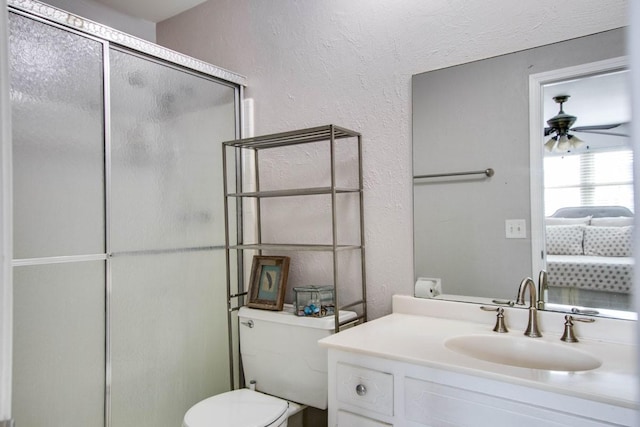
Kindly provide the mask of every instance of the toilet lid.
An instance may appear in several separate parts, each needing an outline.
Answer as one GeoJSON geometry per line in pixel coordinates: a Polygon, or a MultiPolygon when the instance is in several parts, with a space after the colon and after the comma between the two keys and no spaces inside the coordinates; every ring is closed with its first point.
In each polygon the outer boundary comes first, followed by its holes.
{"type": "Polygon", "coordinates": [[[184,418],[183,427],[209,427],[216,426],[239,427],[264,427],[269,426],[282,417],[288,411],[288,401],[247,389],[239,389],[214,396],[206,399],[196,404],[187,411],[184,418]]]}

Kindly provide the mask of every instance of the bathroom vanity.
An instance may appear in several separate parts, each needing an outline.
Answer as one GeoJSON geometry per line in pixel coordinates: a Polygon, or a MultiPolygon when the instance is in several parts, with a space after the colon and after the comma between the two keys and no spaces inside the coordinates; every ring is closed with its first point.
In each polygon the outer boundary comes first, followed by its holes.
{"type": "Polygon", "coordinates": [[[579,343],[560,342],[565,320],[563,313],[540,312],[538,319],[543,338],[524,337],[528,314],[526,309],[505,307],[505,320],[509,333],[492,332],[497,314],[480,310],[480,305],[394,295],[392,314],[320,340],[320,346],[328,348],[329,402],[329,426],[367,427],[372,426],[532,426],[637,426],[638,395],[636,367],[637,360],[634,342],[635,322],[614,319],[598,318],[594,323],[574,325],[579,343]]]}

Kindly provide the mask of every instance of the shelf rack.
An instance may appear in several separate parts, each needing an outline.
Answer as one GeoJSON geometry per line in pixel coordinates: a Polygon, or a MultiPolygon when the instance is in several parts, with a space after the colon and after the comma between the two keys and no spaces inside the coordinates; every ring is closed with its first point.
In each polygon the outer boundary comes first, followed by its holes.
{"type": "Polygon", "coordinates": [[[229,326],[229,335],[231,340],[232,327],[231,314],[242,306],[247,292],[244,288],[244,251],[289,251],[293,252],[316,251],[323,251],[332,253],[334,293],[335,297],[334,331],[339,332],[343,326],[352,325],[354,320],[341,324],[339,317],[339,310],[355,309],[357,315],[355,322],[360,323],[367,321],[363,196],[362,137],[360,133],[333,125],[327,125],[311,128],[222,142],[223,158],[226,265],[229,326]],[[326,244],[288,244],[263,242],[262,231],[261,200],[265,198],[279,198],[299,196],[317,196],[320,195],[331,196],[331,207],[332,241],[326,244]],[[261,190],[260,183],[259,152],[269,149],[311,143],[321,143],[326,141],[329,146],[331,182],[329,186],[305,188],[290,188],[282,190],[261,190]],[[336,194],[356,193],[359,198],[359,242],[355,244],[338,244],[337,231],[338,213],[336,207],[336,194]],[[358,299],[354,301],[341,301],[338,286],[339,281],[337,264],[337,254],[344,251],[360,251],[360,263],[361,287],[358,299]],[[358,186],[353,188],[341,187],[336,186],[336,144],[341,140],[355,141],[357,145],[357,160],[358,186]],[[249,199],[256,200],[256,242],[244,243],[243,220],[243,201],[249,199]],[[255,188],[250,191],[244,191],[242,166],[248,158],[252,159],[254,166],[251,173],[255,188]],[[231,255],[232,251],[237,251],[237,293],[232,291],[232,274],[231,255]],[[234,159],[235,174],[228,175],[228,156],[234,159]],[[231,221],[229,208],[235,206],[235,226],[230,227],[231,221]],[[235,180],[234,188],[229,189],[229,181],[232,176],[235,180]],[[231,244],[232,235],[237,243],[231,244]]]}

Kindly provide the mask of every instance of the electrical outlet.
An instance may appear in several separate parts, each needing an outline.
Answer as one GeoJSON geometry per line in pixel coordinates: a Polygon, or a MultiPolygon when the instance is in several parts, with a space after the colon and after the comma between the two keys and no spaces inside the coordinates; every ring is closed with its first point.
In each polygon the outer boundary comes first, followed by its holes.
{"type": "Polygon", "coordinates": [[[509,220],[505,220],[506,238],[526,238],[526,220],[522,219],[513,219],[509,220]]]}

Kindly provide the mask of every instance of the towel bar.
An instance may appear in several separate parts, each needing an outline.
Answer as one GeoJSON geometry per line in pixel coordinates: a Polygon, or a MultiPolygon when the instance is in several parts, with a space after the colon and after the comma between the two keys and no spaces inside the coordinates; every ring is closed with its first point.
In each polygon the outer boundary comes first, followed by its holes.
{"type": "Polygon", "coordinates": [[[421,175],[417,175],[412,178],[417,179],[430,178],[443,177],[455,176],[472,175],[477,175],[481,174],[485,175],[489,177],[493,176],[495,172],[491,167],[487,169],[478,171],[459,172],[447,173],[435,174],[421,175]]]}

